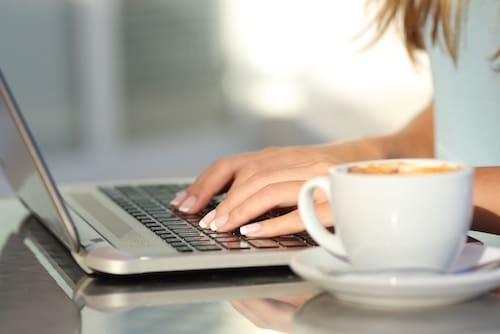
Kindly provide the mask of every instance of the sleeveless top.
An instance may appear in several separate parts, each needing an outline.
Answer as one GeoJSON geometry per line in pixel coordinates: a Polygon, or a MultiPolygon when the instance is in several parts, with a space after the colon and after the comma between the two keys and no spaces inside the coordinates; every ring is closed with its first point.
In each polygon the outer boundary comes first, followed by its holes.
{"type": "Polygon", "coordinates": [[[430,59],[434,90],[435,141],[436,158],[461,161],[476,166],[500,166],[500,58],[493,60],[492,56],[500,49],[500,0],[468,0],[462,9],[457,52],[457,61],[455,65],[445,46],[442,33],[433,46],[430,40],[430,25],[425,26],[426,46],[430,59]]]}

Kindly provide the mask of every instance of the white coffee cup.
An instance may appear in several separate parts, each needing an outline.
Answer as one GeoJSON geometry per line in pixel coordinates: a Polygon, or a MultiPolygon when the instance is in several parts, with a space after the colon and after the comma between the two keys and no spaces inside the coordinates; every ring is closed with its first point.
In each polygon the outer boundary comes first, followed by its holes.
{"type": "Polygon", "coordinates": [[[422,272],[443,272],[450,268],[464,245],[471,220],[472,212],[473,168],[460,163],[430,159],[388,159],[342,164],[331,168],[328,175],[314,178],[306,182],[300,190],[298,205],[300,214],[307,231],[318,244],[336,256],[346,257],[356,271],[422,272]],[[331,233],[319,222],[315,210],[313,194],[318,187],[327,194],[334,217],[335,233],[331,233]],[[402,168],[391,173],[391,164],[402,168]]]}

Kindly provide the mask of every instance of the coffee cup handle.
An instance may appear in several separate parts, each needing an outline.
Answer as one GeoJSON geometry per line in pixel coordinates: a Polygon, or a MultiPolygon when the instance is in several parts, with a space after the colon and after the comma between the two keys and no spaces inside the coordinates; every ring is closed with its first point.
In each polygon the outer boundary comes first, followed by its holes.
{"type": "Polygon", "coordinates": [[[299,213],[302,220],[305,225],[307,231],[314,240],[321,246],[337,256],[344,257],[346,256],[346,252],[342,243],[339,237],[325,228],[319,221],[315,209],[313,196],[315,189],[318,188],[325,192],[329,200],[331,200],[331,195],[328,175],[313,178],[305,182],[300,190],[298,202],[299,213]]]}

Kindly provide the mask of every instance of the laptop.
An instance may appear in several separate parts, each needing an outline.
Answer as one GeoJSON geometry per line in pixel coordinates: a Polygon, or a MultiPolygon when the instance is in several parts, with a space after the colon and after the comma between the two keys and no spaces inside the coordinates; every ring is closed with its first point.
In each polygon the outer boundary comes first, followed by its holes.
{"type": "Polygon", "coordinates": [[[186,333],[218,333],[237,326],[240,332],[255,332],[254,325],[231,309],[230,303],[249,299],[272,300],[279,297],[316,295],[319,291],[312,283],[302,280],[285,267],[271,267],[262,269],[223,270],[204,275],[192,271],[168,274],[141,276],[86,275],[76,264],[63,245],[32,215],[25,217],[0,243],[0,295],[2,296],[0,318],[2,333],[34,333],[43,328],[43,332],[52,334],[109,332],[186,333]],[[221,318],[231,318],[230,325],[221,318]]]}
{"type": "MultiPolygon", "coordinates": [[[[172,304],[196,304],[248,299],[317,294],[320,290],[311,283],[301,279],[287,267],[280,266],[260,268],[260,271],[249,268],[234,270],[219,270],[206,275],[201,275],[195,271],[189,271],[147,276],[133,276],[87,275],[75,264],[70,254],[39,222],[35,217],[29,216],[24,219],[17,232],[10,235],[10,239],[17,239],[17,251],[12,246],[5,246],[3,254],[7,257],[6,261],[14,257],[22,263],[30,262],[30,268],[36,268],[35,262],[45,267],[45,272],[30,278],[38,281],[46,280],[47,272],[77,305],[108,312],[112,312],[149,306],[156,306],[172,304]]],[[[19,269],[15,266],[9,270],[8,277],[15,276],[12,272],[19,269]]]]}
{"type": "Polygon", "coordinates": [[[244,237],[236,231],[231,233],[218,233],[199,227],[198,220],[218,203],[216,197],[206,210],[196,215],[184,215],[169,206],[174,194],[188,185],[189,180],[176,178],[75,184],[56,186],[33,137],[1,70],[0,73],[0,166],[8,182],[26,208],[40,220],[67,248],[76,262],[85,272],[118,275],[130,275],[163,272],[280,266],[287,266],[291,256],[296,252],[316,245],[305,232],[266,239],[244,237]]]}

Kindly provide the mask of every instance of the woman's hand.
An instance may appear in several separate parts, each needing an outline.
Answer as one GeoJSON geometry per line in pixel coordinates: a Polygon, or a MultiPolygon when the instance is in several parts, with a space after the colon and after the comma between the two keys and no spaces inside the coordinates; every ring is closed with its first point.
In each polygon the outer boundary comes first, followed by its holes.
{"type": "MultiPolygon", "coordinates": [[[[240,227],[240,231],[243,235],[264,237],[298,232],[304,229],[296,207],[299,190],[304,181],[315,176],[327,174],[328,168],[338,163],[393,157],[433,157],[433,108],[431,104],[398,132],[390,135],[349,141],[341,143],[317,146],[304,146],[266,149],[256,152],[240,154],[220,159],[215,162],[197,178],[191,186],[178,194],[172,202],[173,206],[186,213],[197,213],[209,203],[213,196],[227,192],[225,197],[215,210],[211,211],[201,220],[200,225],[205,228],[209,227],[218,231],[228,231],[240,227]],[[268,210],[286,208],[289,213],[266,219],[257,223],[247,224],[268,210]]],[[[318,219],[325,225],[333,224],[328,203],[322,194],[317,194],[316,198],[318,219]]]]}
{"type": "MultiPolygon", "coordinates": [[[[372,141],[359,140],[355,141],[329,145],[268,148],[257,152],[245,153],[223,158],[215,162],[197,178],[193,184],[177,195],[172,204],[182,212],[195,213],[204,208],[214,196],[226,192],[225,196],[216,209],[208,213],[200,222],[201,227],[223,232],[239,228],[243,235],[264,237],[301,232],[304,228],[296,208],[299,190],[304,182],[313,177],[327,174],[328,169],[338,163],[378,157],[372,141]],[[270,211],[286,211],[287,213],[249,224],[247,223],[270,211]]],[[[333,222],[327,200],[323,194],[317,193],[316,198],[318,219],[327,226],[331,226],[333,222]]]]}
{"type": "MultiPolygon", "coordinates": [[[[330,158],[326,145],[303,147],[268,148],[258,152],[246,153],[228,157],[218,160],[199,176],[192,185],[177,195],[172,205],[177,205],[182,212],[194,213],[204,208],[213,197],[227,189],[227,193],[216,209],[205,216],[200,223],[202,227],[220,231],[230,231],[245,225],[241,230],[242,234],[253,236],[268,236],[301,232],[304,228],[296,208],[297,196],[303,182],[312,177],[326,174],[329,167],[335,164],[330,158]],[[270,211],[284,211],[280,208],[290,212],[255,223],[246,225],[250,221],[270,211]]],[[[331,225],[333,221],[330,217],[329,208],[325,198],[318,196],[320,202],[318,215],[322,221],[331,225]]]]}
{"type": "MultiPolygon", "coordinates": [[[[224,199],[215,210],[208,214],[199,224],[203,227],[209,227],[213,230],[223,232],[233,230],[241,226],[240,232],[245,235],[257,237],[272,236],[299,232],[305,230],[296,207],[298,194],[303,183],[308,179],[318,175],[326,175],[328,170],[334,163],[330,161],[321,161],[317,163],[292,165],[282,168],[260,171],[249,177],[240,183],[234,183],[224,199]],[[270,211],[270,218],[257,222],[246,224],[249,222],[270,211]],[[280,213],[274,217],[273,212],[280,213]]],[[[319,220],[328,226],[333,224],[328,203],[323,194],[318,193],[316,197],[319,220]]]]}
{"type": "Polygon", "coordinates": [[[229,190],[233,187],[243,183],[256,174],[262,174],[268,171],[283,169],[295,165],[313,160],[318,160],[329,156],[324,146],[315,146],[305,147],[290,147],[280,148],[272,147],[256,152],[250,152],[222,158],[216,161],[203,172],[198,177],[192,185],[177,195],[172,204],[178,207],[180,211],[188,213],[196,213],[207,205],[214,196],[229,190]]]}

